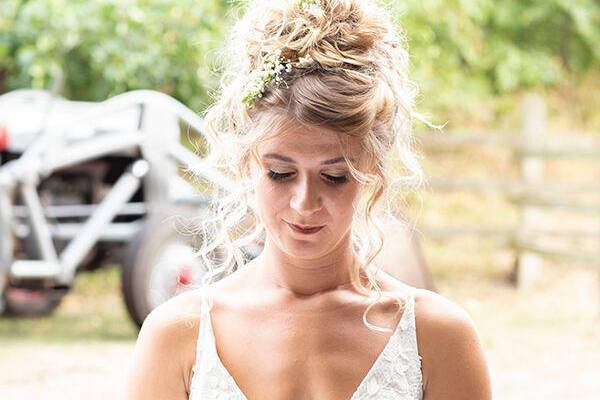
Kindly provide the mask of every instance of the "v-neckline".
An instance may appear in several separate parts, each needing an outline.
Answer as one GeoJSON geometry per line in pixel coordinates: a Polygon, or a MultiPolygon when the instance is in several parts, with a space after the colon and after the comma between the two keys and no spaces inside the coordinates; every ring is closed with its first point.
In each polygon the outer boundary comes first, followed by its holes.
{"type": "MultiPolygon", "coordinates": [[[[374,373],[386,353],[390,351],[389,349],[398,336],[402,326],[404,326],[407,313],[408,296],[402,296],[405,303],[402,315],[386,344],[365,375],[360,382],[351,396],[348,400],[355,400],[364,385],[367,385],[368,380],[374,373]]],[[[216,343],[216,339],[213,328],[210,311],[210,307],[204,307],[206,303],[202,305],[206,311],[204,315],[206,316],[208,331],[210,332],[210,336],[214,353],[218,367],[222,369],[227,374],[239,396],[241,396],[243,400],[248,400],[248,398],[240,388],[235,379],[223,363],[218,353],[216,343]]]]}

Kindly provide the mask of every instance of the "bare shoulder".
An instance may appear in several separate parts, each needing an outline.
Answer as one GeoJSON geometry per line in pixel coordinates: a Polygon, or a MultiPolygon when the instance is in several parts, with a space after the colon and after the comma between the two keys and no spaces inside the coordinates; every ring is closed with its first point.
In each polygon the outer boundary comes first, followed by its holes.
{"type": "Polygon", "coordinates": [[[201,307],[201,289],[195,289],[181,293],[173,297],[161,304],[152,311],[145,320],[140,332],[151,331],[161,334],[170,335],[188,335],[190,331],[194,331],[198,326],[201,307]]]}
{"type": "Polygon", "coordinates": [[[426,400],[441,399],[491,399],[491,387],[488,367],[481,341],[474,322],[468,313],[459,305],[436,293],[425,289],[416,289],[415,298],[415,314],[418,348],[422,358],[423,383],[426,400]]]}
{"type": "Polygon", "coordinates": [[[424,289],[415,289],[415,307],[417,323],[421,323],[422,328],[426,330],[430,333],[434,333],[438,331],[444,331],[448,329],[457,330],[462,330],[474,328],[474,322],[467,312],[461,307],[438,293],[424,289]]]}
{"type": "Polygon", "coordinates": [[[171,353],[175,345],[183,350],[194,348],[199,326],[201,303],[200,290],[189,290],[171,298],[157,307],[148,315],[143,324],[138,337],[138,343],[145,344],[148,340],[155,350],[161,350],[163,346],[171,353]]]}
{"type": "Polygon", "coordinates": [[[140,399],[187,399],[190,380],[190,374],[195,358],[195,348],[198,335],[201,303],[200,290],[190,290],[175,296],[154,309],[145,320],[140,331],[135,345],[133,361],[130,371],[127,384],[127,399],[131,400],[140,399]]]}

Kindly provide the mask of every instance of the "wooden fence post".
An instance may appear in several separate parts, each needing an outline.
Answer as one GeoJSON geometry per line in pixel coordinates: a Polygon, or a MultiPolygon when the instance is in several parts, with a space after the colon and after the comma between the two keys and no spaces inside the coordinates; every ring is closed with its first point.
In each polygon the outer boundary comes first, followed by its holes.
{"type": "MultiPolygon", "coordinates": [[[[526,196],[519,201],[519,222],[517,234],[517,254],[514,274],[516,278],[516,284],[519,289],[526,289],[535,285],[541,276],[543,261],[542,257],[538,254],[521,248],[520,243],[524,240],[528,240],[528,232],[540,227],[543,220],[542,212],[538,207],[527,205],[526,196]]],[[[521,108],[521,126],[522,144],[527,147],[539,145],[544,142],[544,137],[546,133],[546,107],[543,99],[536,95],[527,95],[522,99],[521,108]]],[[[521,182],[527,187],[531,185],[537,185],[542,182],[544,174],[544,158],[516,153],[520,164],[521,182]]]]}

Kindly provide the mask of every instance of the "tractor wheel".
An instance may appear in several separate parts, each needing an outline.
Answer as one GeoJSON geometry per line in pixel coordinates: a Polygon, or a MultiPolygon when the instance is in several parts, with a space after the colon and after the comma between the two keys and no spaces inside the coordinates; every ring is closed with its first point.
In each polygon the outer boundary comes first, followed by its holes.
{"type": "Polygon", "coordinates": [[[197,218],[200,211],[187,209],[171,208],[148,217],[143,226],[136,236],[130,243],[123,254],[121,274],[121,287],[127,310],[134,322],[140,327],[148,314],[156,307],[170,298],[182,292],[199,286],[200,280],[205,271],[195,253],[198,246],[197,235],[191,235],[188,231],[188,223],[193,218],[197,218]]]}

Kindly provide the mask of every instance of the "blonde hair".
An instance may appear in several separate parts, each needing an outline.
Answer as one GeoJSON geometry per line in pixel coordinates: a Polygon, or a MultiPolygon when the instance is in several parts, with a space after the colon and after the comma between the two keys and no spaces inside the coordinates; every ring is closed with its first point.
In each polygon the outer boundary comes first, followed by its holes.
{"type": "Polygon", "coordinates": [[[408,55],[405,37],[396,30],[385,9],[368,0],[320,0],[319,7],[302,8],[297,0],[257,0],[250,3],[245,14],[234,26],[223,54],[225,69],[215,103],[205,111],[203,128],[210,147],[205,163],[237,182],[237,190],[217,195],[211,207],[212,214],[202,221],[201,234],[205,241],[197,253],[208,270],[201,284],[206,285],[244,265],[246,261],[242,248],[262,240],[266,231],[253,207],[253,184],[250,178],[250,161],[258,159],[256,147],[272,133],[282,132],[287,124],[298,124],[308,127],[325,128],[337,133],[341,144],[350,137],[358,137],[368,160],[369,171],[361,171],[344,155],[353,177],[365,187],[355,209],[352,230],[352,242],[359,262],[352,267],[351,276],[356,289],[362,293],[376,298],[362,316],[366,326],[377,331],[390,331],[370,324],[366,318],[368,311],[384,294],[404,303],[395,294],[382,291],[375,278],[372,262],[384,244],[379,221],[383,218],[395,217],[393,187],[399,185],[402,190],[414,189],[422,184],[423,176],[417,155],[413,148],[412,121],[420,116],[413,110],[417,87],[408,77],[408,55]],[[295,60],[310,55],[316,64],[308,68],[295,68],[283,74],[285,85],[268,84],[263,96],[251,107],[241,101],[250,75],[262,66],[264,55],[278,50],[286,59],[295,60]],[[361,271],[368,282],[365,286],[360,279],[361,271]]]}

